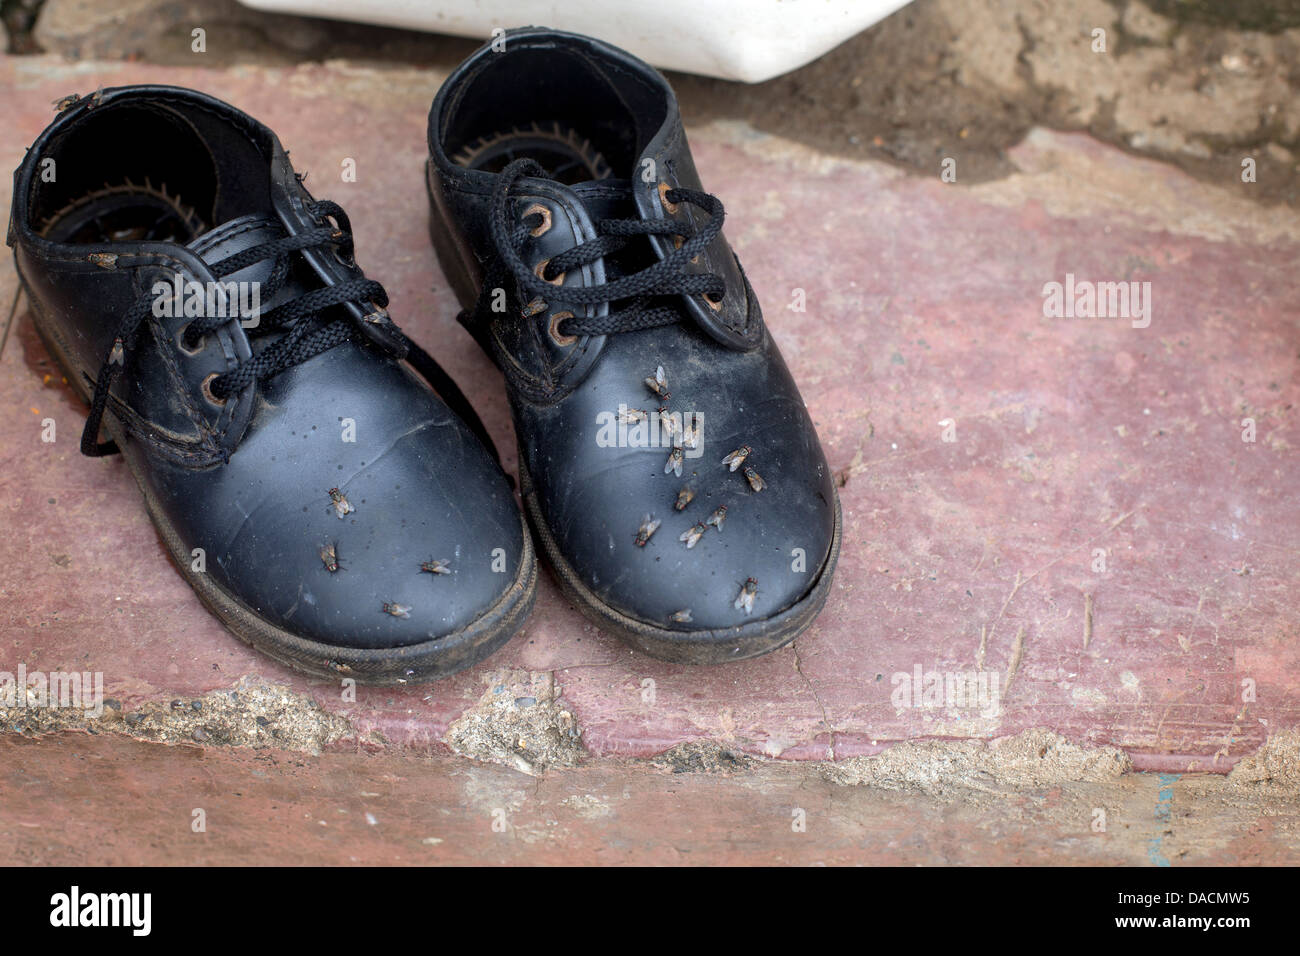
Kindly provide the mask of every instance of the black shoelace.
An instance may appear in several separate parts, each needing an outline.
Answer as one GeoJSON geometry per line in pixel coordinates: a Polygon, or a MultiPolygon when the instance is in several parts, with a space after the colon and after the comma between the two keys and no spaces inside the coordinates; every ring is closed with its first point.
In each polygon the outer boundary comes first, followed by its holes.
{"type": "MultiPolygon", "coordinates": [[[[379,282],[362,277],[350,279],[304,293],[261,315],[249,334],[289,329],[280,339],[231,370],[213,378],[207,390],[221,402],[252,384],[266,380],[354,337],[357,323],[347,313],[330,319],[323,314],[334,307],[351,302],[370,309],[368,316],[388,306],[388,294],[379,282]]],[[[323,225],[296,235],[269,240],[226,258],[209,267],[217,281],[259,262],[272,260],[272,270],[260,293],[268,301],[283,287],[292,267],[291,254],[305,249],[332,247],[346,262],[351,260],[353,242],[349,217],[335,202],[323,200],[310,202],[307,209],[322,224],[332,217],[339,228],[323,225]]],[[[81,443],[82,453],[93,458],[118,452],[115,442],[98,442],[99,430],[112,388],[125,367],[127,354],[132,352],[155,300],[152,292],[143,296],[120,321],[109,356],[101,366],[81,443]]],[[[400,346],[392,350],[394,357],[407,359],[478,436],[495,457],[496,450],[479,418],[455,384],[428,354],[414,344],[384,314],[384,321],[400,346]]],[[[228,311],[226,315],[205,315],[187,325],[181,341],[188,350],[197,348],[203,336],[230,321],[248,318],[228,311]]]]}
{"type": "Polygon", "coordinates": [[[565,335],[605,335],[673,324],[679,321],[682,313],[671,304],[652,305],[655,296],[703,295],[716,300],[726,292],[722,278],[710,273],[689,273],[684,268],[720,234],[725,214],[721,201],[709,193],[681,187],[664,192],[667,203],[687,203],[705,211],[709,218],[697,231],[687,216],[684,220],[602,219],[595,224],[597,236],[551,258],[539,277],[519,256],[518,249],[530,231],[544,223],[541,213],[535,213],[514,224],[509,213],[509,191],[524,176],[547,178],[546,170],[533,160],[521,159],[512,162],[500,173],[491,199],[490,232],[499,257],[491,266],[476,310],[480,315],[488,307],[493,289],[509,274],[525,292],[539,300],[581,306],[630,300],[628,305],[603,317],[569,317],[557,324],[557,331],[565,335]],[[644,269],[592,286],[558,286],[552,282],[565,273],[620,252],[633,238],[652,235],[680,239],[680,245],[660,260],[644,269]]]}

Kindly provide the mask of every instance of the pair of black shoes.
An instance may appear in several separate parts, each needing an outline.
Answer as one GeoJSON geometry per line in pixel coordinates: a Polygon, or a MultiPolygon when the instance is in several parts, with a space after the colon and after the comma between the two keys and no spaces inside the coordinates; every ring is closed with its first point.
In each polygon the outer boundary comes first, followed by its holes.
{"type": "MultiPolygon", "coordinates": [[[[435,679],[480,661],[521,627],[536,596],[535,550],[484,427],[451,379],[389,318],[385,290],[353,260],[350,222],[341,207],[309,195],[273,132],[232,107],[189,89],[136,85],[66,102],[17,170],[9,238],[41,338],[91,405],[81,450],[91,456],[122,452],[172,557],[201,598],[239,638],[296,669],[381,683],[435,679]]],[[[591,619],[652,656],[697,664],[750,658],[787,643],[808,627],[826,600],[841,535],[835,487],[804,404],[766,328],[753,290],[722,234],[723,203],[701,189],[670,85],[648,65],[596,39],[528,27],[476,52],[445,83],[430,111],[428,181],[436,252],[465,310],[459,318],[503,371],[520,445],[520,491],[535,534],[563,592],[591,619]]]]}

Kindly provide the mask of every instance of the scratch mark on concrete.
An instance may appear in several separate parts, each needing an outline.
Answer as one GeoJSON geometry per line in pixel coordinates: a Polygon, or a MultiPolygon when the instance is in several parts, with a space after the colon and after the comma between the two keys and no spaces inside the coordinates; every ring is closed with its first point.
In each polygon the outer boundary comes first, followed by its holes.
{"type": "Polygon", "coordinates": [[[1025,625],[1021,625],[1016,635],[1012,649],[1012,653],[1008,666],[1007,674],[1004,684],[1004,695],[1010,691],[1011,685],[1018,671],[1022,659],[1025,641],[1026,631],[1025,625]]]}
{"type": "Polygon", "coordinates": [[[1110,523],[1105,530],[1092,538],[1063,552],[1043,566],[1026,577],[1025,583],[1052,567],[1060,561],[1082,549],[1089,547],[1107,535],[1130,517],[1135,512],[1129,511],[1120,516],[1110,523]]]}
{"type": "Polygon", "coordinates": [[[1090,645],[1093,633],[1093,595],[1090,593],[1085,593],[1083,647],[1086,651],[1090,645]]]}
{"type": "Polygon", "coordinates": [[[1021,572],[1017,571],[1016,576],[1012,589],[1004,601],[998,613],[988,627],[987,638],[982,638],[981,645],[981,651],[992,638],[997,625],[1003,616],[1008,606],[1020,588],[1027,579],[1023,578],[1021,572]]]}

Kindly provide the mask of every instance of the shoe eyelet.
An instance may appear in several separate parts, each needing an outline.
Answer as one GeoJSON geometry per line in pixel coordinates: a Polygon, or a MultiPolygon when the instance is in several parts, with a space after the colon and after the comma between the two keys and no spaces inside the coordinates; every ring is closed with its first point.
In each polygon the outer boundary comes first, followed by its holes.
{"type": "Polygon", "coordinates": [[[206,335],[200,337],[196,346],[192,349],[185,344],[185,335],[191,323],[187,323],[178,330],[175,336],[175,342],[179,350],[184,354],[190,356],[196,356],[200,354],[205,347],[205,343],[206,335]]]}
{"type": "Polygon", "coordinates": [[[704,294],[702,297],[707,304],[715,311],[720,312],[723,307],[723,300],[726,295],[719,295],[716,301],[708,294],[704,294]]]}
{"type": "Polygon", "coordinates": [[[667,212],[671,215],[676,215],[678,211],[678,204],[670,202],[667,198],[666,194],[673,188],[666,182],[660,182],[658,186],[658,191],[661,202],[667,212]]]}
{"type": "Polygon", "coordinates": [[[562,311],[550,315],[548,327],[548,334],[555,344],[562,347],[566,347],[573,344],[577,341],[577,336],[562,333],[559,328],[561,322],[566,319],[574,317],[572,311],[562,311]]]}
{"type": "Polygon", "coordinates": [[[552,214],[550,208],[538,203],[536,203],[526,209],[521,218],[526,220],[529,216],[540,214],[543,220],[541,224],[529,232],[532,237],[539,237],[549,231],[552,226],[552,214]]]}
{"type": "Polygon", "coordinates": [[[338,247],[333,247],[333,255],[335,260],[347,268],[352,269],[356,267],[356,263],[355,258],[351,255],[342,255],[338,247]]]}
{"type": "Polygon", "coordinates": [[[543,281],[556,286],[562,285],[564,278],[567,273],[561,273],[554,279],[546,279],[544,275],[545,268],[551,262],[550,258],[539,261],[534,269],[535,274],[543,281]]]}
{"type": "Polygon", "coordinates": [[[220,374],[214,372],[205,377],[201,384],[201,390],[205,400],[216,407],[222,407],[226,404],[227,400],[216,397],[211,390],[211,383],[220,374]]]}

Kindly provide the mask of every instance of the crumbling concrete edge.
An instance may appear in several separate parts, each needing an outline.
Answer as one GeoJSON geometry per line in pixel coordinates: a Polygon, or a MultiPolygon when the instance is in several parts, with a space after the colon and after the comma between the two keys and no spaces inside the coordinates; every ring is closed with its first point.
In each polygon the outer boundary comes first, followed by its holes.
{"type": "MultiPolygon", "coordinates": [[[[1112,782],[1145,768],[1121,747],[1079,745],[1048,729],[1038,728],[987,740],[921,739],[885,744],[879,752],[836,760],[791,760],[758,755],[705,738],[687,741],[653,756],[626,758],[592,753],[583,743],[581,726],[553,673],[504,668],[484,675],[484,694],[449,725],[437,748],[473,761],[503,765],[534,777],[597,760],[618,759],[659,772],[743,775],[759,765],[785,765],[820,774],[836,784],[939,794],[954,789],[1029,791],[1071,784],[1112,782]]],[[[312,754],[330,750],[382,751],[385,740],[365,722],[326,710],[310,696],[256,677],[244,677],[229,689],[212,690],[201,695],[152,700],[130,709],[109,697],[99,714],[75,708],[0,707],[0,733],[37,737],[65,733],[115,734],[155,743],[280,750],[312,754]]],[[[1279,787],[1300,792],[1300,729],[1272,733],[1260,747],[1232,763],[1191,765],[1187,772],[1226,777],[1226,785],[1237,788],[1279,787]]]]}

